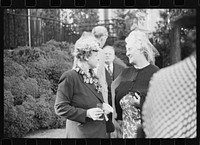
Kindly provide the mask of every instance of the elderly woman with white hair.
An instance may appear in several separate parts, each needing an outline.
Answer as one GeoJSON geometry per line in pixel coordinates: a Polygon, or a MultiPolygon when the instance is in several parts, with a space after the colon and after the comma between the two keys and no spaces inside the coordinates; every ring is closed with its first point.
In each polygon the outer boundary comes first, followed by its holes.
{"type": "Polygon", "coordinates": [[[112,96],[114,101],[112,105],[114,108],[115,112],[113,116],[113,121],[116,127],[116,131],[113,135],[113,137],[122,138],[137,138],[137,126],[141,124],[141,108],[146,96],[149,84],[150,79],[154,73],[160,69],[154,64],[155,60],[155,56],[160,55],[156,49],[150,42],[148,38],[145,33],[137,30],[131,32],[125,40],[126,42],[126,54],[129,59],[129,61],[133,66],[124,70],[113,83],[111,86],[112,90],[112,96]]]}
{"type": "Polygon", "coordinates": [[[77,60],[75,66],[70,70],[63,73],[59,81],[58,89],[57,91],[55,104],[54,106],[56,114],[65,118],[66,118],[66,138],[106,138],[106,114],[110,113],[104,102],[101,91],[101,86],[98,79],[93,71],[93,69],[97,66],[99,58],[99,52],[100,48],[98,42],[91,33],[84,33],[80,39],[76,41],[75,45],[74,56],[77,60]]]}

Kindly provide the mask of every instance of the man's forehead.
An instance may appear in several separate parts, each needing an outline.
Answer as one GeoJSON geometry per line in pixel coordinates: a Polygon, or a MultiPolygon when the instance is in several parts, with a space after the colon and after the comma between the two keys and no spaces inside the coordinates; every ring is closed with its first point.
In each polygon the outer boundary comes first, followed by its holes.
{"type": "Polygon", "coordinates": [[[110,47],[106,47],[102,50],[104,50],[104,52],[114,52],[114,48],[110,47]]]}

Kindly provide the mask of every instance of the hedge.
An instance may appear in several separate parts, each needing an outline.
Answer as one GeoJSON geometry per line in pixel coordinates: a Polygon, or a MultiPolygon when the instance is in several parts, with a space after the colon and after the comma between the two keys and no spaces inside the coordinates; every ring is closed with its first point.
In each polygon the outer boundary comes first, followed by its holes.
{"type": "Polygon", "coordinates": [[[4,137],[14,138],[19,137],[23,137],[29,132],[39,129],[49,128],[50,129],[57,128],[61,128],[65,126],[65,119],[60,117],[55,114],[54,109],[55,95],[57,88],[59,79],[62,73],[72,68],[73,57],[71,52],[73,48],[73,44],[71,44],[64,42],[57,42],[52,40],[39,47],[30,48],[28,47],[19,47],[15,49],[11,50],[4,50],[4,137]]]}

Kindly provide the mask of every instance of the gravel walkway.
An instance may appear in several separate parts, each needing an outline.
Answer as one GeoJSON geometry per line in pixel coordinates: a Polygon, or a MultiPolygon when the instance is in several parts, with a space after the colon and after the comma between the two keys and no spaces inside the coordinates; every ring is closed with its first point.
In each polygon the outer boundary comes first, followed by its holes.
{"type": "Polygon", "coordinates": [[[65,135],[65,129],[50,129],[48,130],[42,130],[36,131],[32,133],[27,134],[24,138],[65,138],[66,133],[65,135]]]}

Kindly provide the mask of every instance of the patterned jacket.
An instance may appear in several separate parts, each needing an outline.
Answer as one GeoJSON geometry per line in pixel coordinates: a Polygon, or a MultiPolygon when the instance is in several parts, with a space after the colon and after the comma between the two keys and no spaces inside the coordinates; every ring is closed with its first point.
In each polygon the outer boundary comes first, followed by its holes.
{"type": "Polygon", "coordinates": [[[196,87],[196,51],[191,56],[178,63],[166,68],[162,69],[158,72],[154,74],[150,83],[150,87],[145,101],[143,107],[143,128],[147,138],[195,138],[197,135],[196,131],[197,127],[196,98],[197,100],[196,87]]]}

